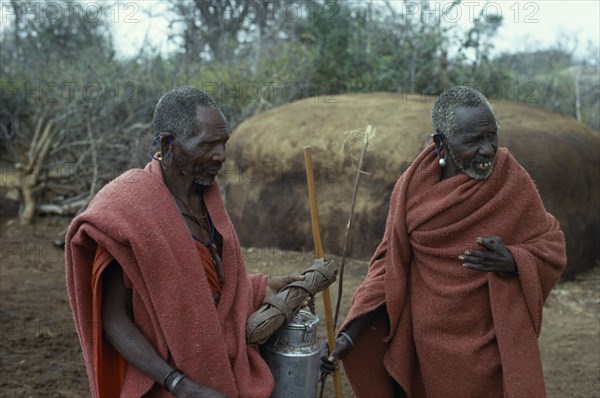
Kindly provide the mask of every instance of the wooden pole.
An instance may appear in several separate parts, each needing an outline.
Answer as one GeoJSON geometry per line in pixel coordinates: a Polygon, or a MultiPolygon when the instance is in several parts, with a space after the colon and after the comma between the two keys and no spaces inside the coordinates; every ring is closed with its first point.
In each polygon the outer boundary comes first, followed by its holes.
{"type": "MultiPolygon", "coordinates": [[[[304,155],[310,204],[311,224],[315,255],[315,259],[324,258],[324,252],[321,240],[318,211],[316,189],[314,179],[314,173],[312,160],[311,147],[304,147],[304,155]]],[[[328,342],[330,353],[335,347],[335,334],[333,322],[333,316],[329,288],[326,288],[322,293],[326,323],[328,342]]],[[[334,385],[336,398],[342,398],[342,387],[339,369],[334,372],[334,385]]]]}

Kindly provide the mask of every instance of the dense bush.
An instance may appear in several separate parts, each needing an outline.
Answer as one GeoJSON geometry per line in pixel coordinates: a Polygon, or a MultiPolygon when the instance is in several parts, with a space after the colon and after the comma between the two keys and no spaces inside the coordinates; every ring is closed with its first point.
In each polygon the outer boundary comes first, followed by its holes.
{"type": "MultiPolygon", "coordinates": [[[[148,158],[148,145],[152,139],[150,124],[154,105],[162,93],[175,86],[189,84],[207,91],[221,105],[232,129],[247,117],[270,108],[307,97],[371,91],[413,92],[436,95],[450,84],[471,84],[491,97],[538,104],[560,113],[573,116],[599,131],[600,127],[597,47],[593,47],[585,62],[579,61],[564,43],[553,49],[491,57],[495,35],[502,26],[502,17],[477,16],[469,30],[461,31],[457,27],[428,17],[428,1],[413,3],[413,12],[404,14],[389,2],[288,1],[169,1],[173,24],[172,41],[179,44],[178,50],[166,55],[143,49],[135,58],[117,58],[108,9],[91,17],[87,9],[67,0],[51,3],[70,12],[67,18],[51,18],[47,12],[41,19],[34,11],[41,3],[30,0],[6,2],[11,11],[0,38],[1,56],[0,154],[2,158],[2,185],[20,189],[22,201],[38,203],[84,203],[100,186],[129,166],[144,164],[148,158]]],[[[457,1],[443,12],[460,5],[457,1]]]]}

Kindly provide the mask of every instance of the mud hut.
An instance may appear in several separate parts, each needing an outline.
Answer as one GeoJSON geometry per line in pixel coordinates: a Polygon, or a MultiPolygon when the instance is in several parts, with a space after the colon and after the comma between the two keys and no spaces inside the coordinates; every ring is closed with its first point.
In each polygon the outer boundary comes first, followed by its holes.
{"type": "MultiPolygon", "coordinates": [[[[228,147],[228,160],[221,174],[228,209],[242,243],[246,247],[274,246],[292,250],[312,250],[309,210],[303,155],[304,146],[312,146],[323,242],[327,253],[341,254],[348,217],[356,163],[348,150],[342,150],[346,132],[366,128],[367,124],[376,127],[377,134],[370,144],[363,169],[368,173],[362,176],[355,212],[355,225],[352,232],[350,256],[369,259],[383,234],[391,191],[398,178],[423,147],[432,131],[430,113],[435,97],[386,93],[368,93],[306,99],[270,110],[247,119],[233,132],[228,147]]],[[[492,107],[501,124],[499,145],[507,147],[534,178],[547,209],[558,218],[566,235],[569,262],[565,275],[565,279],[593,266],[599,258],[600,234],[600,135],[573,119],[551,113],[536,106],[496,100],[492,107]]],[[[360,143],[351,146],[356,157],[360,152],[360,143]]]]}

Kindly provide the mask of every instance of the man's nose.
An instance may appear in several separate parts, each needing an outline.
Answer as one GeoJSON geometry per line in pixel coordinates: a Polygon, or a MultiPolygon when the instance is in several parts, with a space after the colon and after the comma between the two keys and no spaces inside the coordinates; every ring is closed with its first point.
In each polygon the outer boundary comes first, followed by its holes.
{"type": "Polygon", "coordinates": [[[226,154],[225,147],[224,145],[217,145],[214,149],[212,159],[217,161],[224,162],[225,162],[226,158],[226,154]]]}
{"type": "Polygon", "coordinates": [[[492,157],[494,156],[496,151],[495,150],[493,143],[489,141],[485,141],[480,147],[478,151],[480,155],[487,157],[492,157]]]}

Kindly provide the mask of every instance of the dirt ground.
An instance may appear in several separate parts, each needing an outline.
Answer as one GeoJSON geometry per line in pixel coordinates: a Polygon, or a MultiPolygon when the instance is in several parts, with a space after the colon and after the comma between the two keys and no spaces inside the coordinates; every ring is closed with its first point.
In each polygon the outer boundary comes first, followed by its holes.
{"type": "MultiPolygon", "coordinates": [[[[52,243],[60,237],[69,220],[50,218],[40,219],[32,226],[20,227],[2,210],[1,214],[0,318],[0,397],[89,397],[88,383],[77,337],[74,328],[65,287],[64,270],[63,250],[52,243]]],[[[580,397],[585,398],[600,397],[600,265],[574,281],[562,283],[552,292],[545,309],[543,331],[540,341],[549,398],[580,397]]],[[[301,271],[310,265],[312,254],[277,250],[269,248],[244,248],[248,271],[272,274],[287,274],[301,271]]],[[[352,292],[366,273],[366,261],[347,261],[341,317],[345,314],[352,292]]],[[[333,396],[331,379],[326,387],[326,396],[333,396]]],[[[344,381],[346,397],[352,396],[348,384],[344,381]]],[[[337,288],[333,288],[330,295],[337,298],[337,288]]],[[[319,296],[317,311],[322,308],[319,296]]]]}

